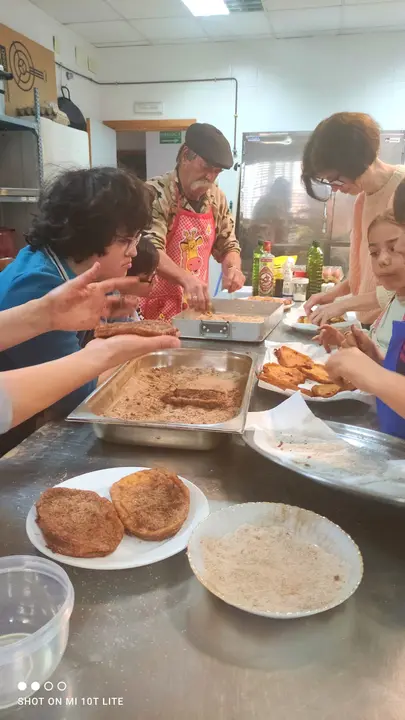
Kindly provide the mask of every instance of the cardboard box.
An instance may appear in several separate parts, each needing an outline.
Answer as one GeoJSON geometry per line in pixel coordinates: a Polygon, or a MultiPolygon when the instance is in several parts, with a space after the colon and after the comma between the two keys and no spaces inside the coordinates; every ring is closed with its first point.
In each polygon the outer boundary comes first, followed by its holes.
{"type": "Polygon", "coordinates": [[[14,79],[5,83],[5,113],[15,117],[17,108],[34,105],[34,87],[38,88],[40,95],[40,102],[57,102],[57,90],[54,53],[35,42],[4,25],[0,24],[0,62],[6,70],[13,73],[14,79]]]}

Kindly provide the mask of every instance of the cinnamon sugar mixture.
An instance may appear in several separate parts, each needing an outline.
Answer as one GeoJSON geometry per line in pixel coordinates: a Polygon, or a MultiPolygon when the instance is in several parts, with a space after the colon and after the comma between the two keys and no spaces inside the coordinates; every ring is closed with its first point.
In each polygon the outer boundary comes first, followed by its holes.
{"type": "Polygon", "coordinates": [[[201,541],[207,582],[215,590],[230,602],[247,609],[272,612],[286,612],[307,611],[324,607],[334,600],[337,593],[344,584],[347,576],[347,568],[339,558],[317,546],[299,539],[288,529],[278,526],[267,527],[246,524],[221,538],[206,538],[201,541]]]}
{"type": "Polygon", "coordinates": [[[161,368],[142,369],[129,380],[123,389],[120,396],[109,405],[101,414],[106,417],[145,422],[199,424],[213,424],[228,421],[237,415],[241,404],[241,394],[240,390],[241,378],[240,373],[228,371],[223,372],[212,369],[202,369],[185,367],[161,368]],[[198,390],[219,390],[225,393],[227,401],[224,407],[211,409],[188,406],[184,407],[177,407],[164,403],[162,398],[175,390],[186,388],[198,390]]]}

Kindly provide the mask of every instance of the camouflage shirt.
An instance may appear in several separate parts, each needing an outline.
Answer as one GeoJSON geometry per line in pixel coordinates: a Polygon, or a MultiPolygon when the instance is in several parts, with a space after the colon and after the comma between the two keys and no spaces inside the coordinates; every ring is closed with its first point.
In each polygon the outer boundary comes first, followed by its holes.
{"type": "MultiPolygon", "coordinates": [[[[159,250],[165,250],[167,234],[171,231],[177,211],[178,205],[185,210],[195,212],[195,210],[184,195],[179,182],[177,171],[175,170],[162,176],[150,180],[146,183],[155,191],[155,198],[153,203],[152,222],[151,228],[145,233],[153,242],[159,250]]],[[[212,206],[216,230],[216,239],[212,251],[212,255],[218,262],[222,262],[227,254],[231,252],[240,252],[240,246],[235,235],[234,222],[229,209],[225,194],[214,184],[201,201],[199,213],[207,213],[212,206]]]]}

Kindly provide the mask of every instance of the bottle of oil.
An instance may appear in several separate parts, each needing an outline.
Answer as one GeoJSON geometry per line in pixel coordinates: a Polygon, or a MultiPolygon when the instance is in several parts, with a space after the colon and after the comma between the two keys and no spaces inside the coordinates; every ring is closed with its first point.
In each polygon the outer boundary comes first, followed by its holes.
{"type": "Polygon", "coordinates": [[[308,288],[308,297],[316,293],[320,293],[323,280],[322,274],[323,272],[323,252],[318,241],[314,240],[308,252],[306,270],[309,281],[308,288]]]}
{"type": "Polygon", "coordinates": [[[271,241],[264,241],[264,249],[263,253],[259,259],[259,267],[258,290],[259,296],[266,297],[274,296],[275,288],[274,256],[271,251],[271,241]]]}
{"type": "Polygon", "coordinates": [[[258,293],[259,271],[259,262],[260,258],[263,254],[264,250],[263,244],[263,240],[259,239],[258,244],[255,249],[253,254],[252,275],[252,295],[257,297],[258,293]]]}

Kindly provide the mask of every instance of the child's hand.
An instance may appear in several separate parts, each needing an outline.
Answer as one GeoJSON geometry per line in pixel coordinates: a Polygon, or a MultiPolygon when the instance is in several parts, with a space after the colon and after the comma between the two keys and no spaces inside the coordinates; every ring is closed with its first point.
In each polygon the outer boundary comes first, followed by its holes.
{"type": "Polygon", "coordinates": [[[347,348],[353,346],[353,340],[356,347],[371,359],[380,364],[384,361],[384,356],[368,335],[360,328],[354,325],[351,328],[350,334],[345,335],[345,342],[342,347],[347,348]],[[345,343],[347,338],[347,344],[345,343]]]}
{"type": "Polygon", "coordinates": [[[333,354],[326,364],[326,369],[332,379],[339,383],[343,384],[348,381],[352,383],[357,388],[368,393],[375,394],[375,375],[376,365],[374,361],[357,348],[352,348],[348,349],[343,349],[338,352],[333,354]]]}
{"type": "Polygon", "coordinates": [[[324,347],[327,352],[330,353],[333,347],[338,347],[338,348],[342,347],[345,340],[345,335],[340,331],[330,325],[323,325],[320,329],[319,334],[312,339],[317,342],[324,347]]]}

